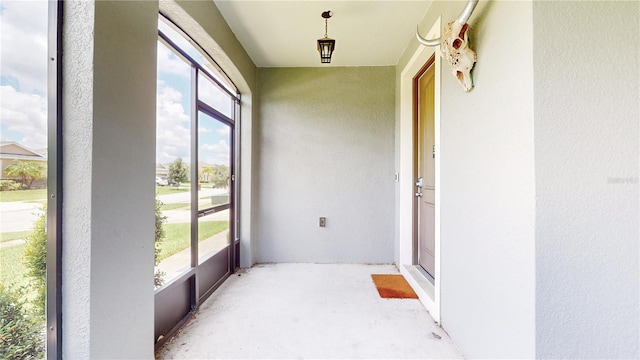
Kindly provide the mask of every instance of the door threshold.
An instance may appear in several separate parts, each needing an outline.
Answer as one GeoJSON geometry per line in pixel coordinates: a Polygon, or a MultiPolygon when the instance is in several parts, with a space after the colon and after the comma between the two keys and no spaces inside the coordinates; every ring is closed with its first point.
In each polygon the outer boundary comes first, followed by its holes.
{"type": "Polygon", "coordinates": [[[403,265],[398,268],[401,273],[419,297],[419,300],[437,323],[440,324],[439,310],[436,304],[435,291],[435,286],[423,274],[419,269],[421,266],[413,265],[403,265]]]}
{"type": "Polygon", "coordinates": [[[435,284],[435,280],[422,266],[418,265],[416,265],[416,267],[423,276],[433,285],[435,284]]]}

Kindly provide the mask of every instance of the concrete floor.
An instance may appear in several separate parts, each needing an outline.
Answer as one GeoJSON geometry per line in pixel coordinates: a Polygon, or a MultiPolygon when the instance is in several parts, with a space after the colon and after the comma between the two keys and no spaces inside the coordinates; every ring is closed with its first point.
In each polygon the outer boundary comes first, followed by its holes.
{"type": "Polygon", "coordinates": [[[269,264],[256,266],[230,278],[202,305],[199,311],[174,338],[157,353],[159,359],[209,359],[213,358],[278,359],[288,358],[345,359],[365,358],[370,359],[396,359],[403,358],[426,359],[463,358],[461,354],[444,331],[438,327],[419,301],[414,299],[381,299],[371,279],[370,274],[395,274],[399,271],[392,265],[269,264]]]}

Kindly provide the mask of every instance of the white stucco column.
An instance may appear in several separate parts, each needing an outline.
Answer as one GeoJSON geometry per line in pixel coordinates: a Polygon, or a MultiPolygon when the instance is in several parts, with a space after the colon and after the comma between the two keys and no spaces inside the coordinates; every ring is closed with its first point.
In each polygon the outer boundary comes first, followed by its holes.
{"type": "Polygon", "coordinates": [[[63,145],[63,255],[62,259],[63,357],[68,358],[153,358],[154,296],[153,283],[154,231],[154,207],[156,54],[158,5],[156,1],[108,1],[89,2],[67,1],[64,8],[63,145]]]}

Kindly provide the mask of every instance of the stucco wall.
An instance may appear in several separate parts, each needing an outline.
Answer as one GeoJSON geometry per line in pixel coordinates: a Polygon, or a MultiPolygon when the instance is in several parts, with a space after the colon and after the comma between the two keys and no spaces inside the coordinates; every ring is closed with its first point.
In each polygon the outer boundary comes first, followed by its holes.
{"type": "MultiPolygon", "coordinates": [[[[466,356],[473,358],[532,358],[535,354],[535,321],[534,196],[532,9],[531,2],[481,2],[470,19],[472,48],[477,51],[478,60],[474,72],[475,88],[469,93],[464,92],[445,62],[437,71],[441,72],[440,105],[441,123],[439,143],[440,181],[440,255],[440,313],[442,325],[466,356]]],[[[440,15],[443,25],[457,17],[464,3],[452,2],[433,2],[419,27],[425,34],[440,15]]],[[[397,67],[398,79],[418,47],[413,38],[397,67]]],[[[411,175],[401,173],[401,181],[398,185],[415,182],[411,175]]]]}
{"type": "Polygon", "coordinates": [[[155,103],[157,19],[158,4],[153,1],[134,2],[65,2],[64,34],[63,151],[63,254],[62,259],[63,281],[63,353],[65,358],[153,358],[153,321],[154,188],[153,183],[155,156],[155,103]]]}
{"type": "Polygon", "coordinates": [[[536,167],[536,271],[536,321],[537,355],[542,358],[640,358],[639,221],[639,176],[640,62],[640,2],[534,2],[534,36],[536,167]]]}
{"type": "Polygon", "coordinates": [[[62,222],[64,247],[61,267],[63,280],[62,285],[63,302],[62,311],[64,315],[62,327],[64,334],[62,341],[63,357],[68,358],[90,358],[90,300],[91,207],[92,201],[91,197],[92,140],[93,126],[92,122],[93,110],[92,106],[93,88],[92,73],[93,54],[94,2],[64,2],[64,30],[66,34],[64,44],[65,58],[72,57],[75,61],[63,61],[63,74],[75,74],[65,78],[63,92],[64,123],[62,129],[64,139],[73,139],[73,141],[63,141],[63,205],[62,222]],[[73,294],[68,300],[66,294],[73,294]]]}
{"type": "Polygon", "coordinates": [[[256,223],[257,245],[256,262],[370,263],[393,263],[393,209],[394,69],[390,67],[366,67],[362,68],[266,68],[258,70],[258,83],[260,120],[257,129],[258,143],[258,175],[255,179],[257,194],[256,223]],[[327,227],[319,228],[318,222],[320,216],[327,217],[327,227]]]}

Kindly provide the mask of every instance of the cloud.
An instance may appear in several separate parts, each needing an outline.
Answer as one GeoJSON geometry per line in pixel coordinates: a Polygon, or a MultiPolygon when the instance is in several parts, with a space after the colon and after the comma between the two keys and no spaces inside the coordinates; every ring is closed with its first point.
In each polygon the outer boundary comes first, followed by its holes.
{"type": "Polygon", "coordinates": [[[225,136],[230,134],[230,130],[231,128],[227,126],[225,126],[217,130],[217,133],[221,135],[225,135],[225,136]]]}
{"type": "Polygon", "coordinates": [[[179,58],[162,43],[158,42],[157,63],[159,73],[173,74],[188,78],[190,77],[191,68],[186,62],[179,58]]]}
{"type": "Polygon", "coordinates": [[[0,128],[2,132],[2,140],[15,141],[34,149],[47,147],[47,48],[48,26],[48,3],[44,1],[2,1],[0,13],[0,42],[2,46],[0,69],[2,84],[0,91],[0,128]]]}
{"type": "Polygon", "coordinates": [[[221,140],[215,144],[203,144],[200,146],[201,150],[200,156],[203,157],[203,161],[213,164],[224,164],[228,165],[230,157],[230,147],[226,140],[221,140]]]}
{"type": "Polygon", "coordinates": [[[3,132],[8,131],[22,134],[23,137],[19,139],[2,139],[16,141],[26,146],[35,149],[47,147],[47,99],[43,96],[36,94],[29,94],[18,91],[11,86],[5,85],[0,87],[0,120],[3,132]]]}
{"type": "Polygon", "coordinates": [[[199,87],[198,92],[200,100],[201,100],[228,117],[232,117],[232,103],[231,99],[228,94],[219,89],[218,87],[204,77],[204,76],[200,76],[199,87]]]}
{"type": "Polygon", "coordinates": [[[201,127],[198,128],[198,132],[201,133],[211,133],[212,131],[212,130],[201,126],[201,127]]]}
{"type": "Polygon", "coordinates": [[[190,130],[190,118],[182,105],[182,94],[174,88],[160,81],[158,82],[157,105],[157,126],[156,130],[157,142],[157,162],[164,163],[171,162],[180,156],[185,161],[189,161],[190,157],[190,143],[191,139],[190,130]]]}
{"type": "Polygon", "coordinates": [[[20,84],[15,88],[22,92],[31,93],[35,91],[41,94],[46,94],[47,82],[47,56],[48,16],[48,1],[2,1],[2,11],[0,17],[0,21],[2,29],[0,39],[2,46],[2,60],[0,64],[0,72],[5,81],[14,84],[20,84]]]}

